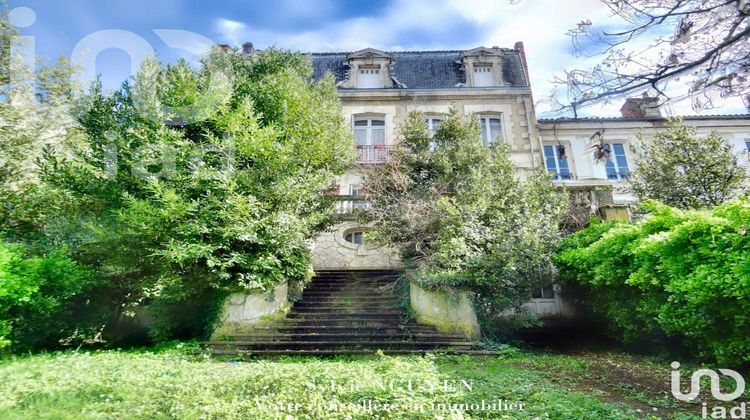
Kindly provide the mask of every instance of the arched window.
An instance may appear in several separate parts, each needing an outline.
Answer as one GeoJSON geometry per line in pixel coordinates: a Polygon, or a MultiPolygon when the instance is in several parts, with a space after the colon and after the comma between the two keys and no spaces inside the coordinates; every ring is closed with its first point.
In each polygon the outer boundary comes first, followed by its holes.
{"type": "Polygon", "coordinates": [[[376,146],[385,144],[385,120],[381,117],[359,117],[354,120],[354,127],[353,127],[356,146],[376,146]]]}

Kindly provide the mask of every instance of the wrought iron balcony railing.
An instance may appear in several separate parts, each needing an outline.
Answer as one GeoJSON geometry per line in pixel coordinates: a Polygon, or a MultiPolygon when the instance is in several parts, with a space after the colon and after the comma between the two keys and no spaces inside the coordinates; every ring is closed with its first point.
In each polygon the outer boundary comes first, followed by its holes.
{"type": "Polygon", "coordinates": [[[393,147],[389,145],[357,145],[356,149],[358,157],[358,163],[365,164],[376,164],[385,162],[389,157],[393,147]]]}

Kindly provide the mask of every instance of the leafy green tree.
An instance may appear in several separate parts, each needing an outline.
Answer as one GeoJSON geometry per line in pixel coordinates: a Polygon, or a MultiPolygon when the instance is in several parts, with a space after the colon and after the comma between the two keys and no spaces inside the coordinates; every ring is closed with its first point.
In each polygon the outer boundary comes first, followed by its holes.
{"type": "Polygon", "coordinates": [[[68,144],[72,156],[62,157],[50,149],[41,163],[44,186],[59,199],[55,212],[46,213],[42,227],[46,235],[63,240],[79,260],[97,268],[120,297],[119,305],[128,313],[147,303],[156,321],[152,332],[155,338],[196,335],[206,331],[223,295],[230,291],[268,291],[283,281],[305,281],[310,275],[310,254],[304,243],[331,222],[333,199],[324,194],[335,178],[353,162],[352,136],[342,117],[332,77],[313,82],[310,62],[299,54],[271,49],[249,57],[215,49],[205,57],[198,69],[183,62],[163,67],[156,59],[146,59],[132,81],[113,94],[105,94],[97,83],[77,106],[77,118],[87,141],[83,144],[68,144]]]}
{"type": "Polygon", "coordinates": [[[646,202],[644,207],[651,215],[635,223],[603,223],[594,225],[566,238],[554,260],[563,281],[581,285],[587,291],[586,300],[589,306],[605,320],[613,337],[635,347],[674,350],[673,346],[678,343],[680,351],[735,366],[750,363],[750,338],[747,334],[750,323],[750,238],[747,231],[750,214],[750,201],[743,199],[705,210],[681,210],[654,202],[646,202]]]}
{"type": "Polygon", "coordinates": [[[629,181],[633,191],[641,199],[654,199],[678,208],[703,208],[718,205],[736,196],[741,189],[746,175],[745,169],[740,165],[729,144],[715,131],[704,137],[698,136],[695,128],[689,127],[678,121],[672,123],[668,131],[659,132],[652,136],[641,136],[633,149],[638,164],[629,181]]]}
{"type": "Polygon", "coordinates": [[[372,171],[365,181],[372,207],[364,215],[364,219],[374,223],[375,238],[397,246],[413,279],[428,289],[469,290],[476,294],[478,307],[488,320],[511,308],[517,309],[531,298],[532,288],[550,280],[551,264],[550,259],[560,235],[559,225],[566,208],[566,195],[554,189],[548,174],[542,171],[521,174],[509,157],[509,146],[499,141],[488,148],[482,143],[478,123],[472,118],[464,118],[454,108],[431,137],[422,115],[413,112],[401,128],[401,138],[390,160],[372,171]]]}

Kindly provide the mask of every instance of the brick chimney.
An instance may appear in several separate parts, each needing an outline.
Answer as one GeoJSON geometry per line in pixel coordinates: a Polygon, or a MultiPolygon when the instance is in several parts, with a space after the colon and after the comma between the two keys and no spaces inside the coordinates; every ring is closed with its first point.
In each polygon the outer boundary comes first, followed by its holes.
{"type": "Polygon", "coordinates": [[[524,46],[523,42],[519,41],[514,44],[514,48],[518,51],[521,59],[527,83],[530,85],[530,78],[528,68],[527,60],[524,46]]]}
{"type": "Polygon", "coordinates": [[[247,55],[249,55],[253,54],[255,50],[252,42],[246,42],[242,44],[242,54],[247,55]]]}
{"type": "Polygon", "coordinates": [[[637,97],[627,98],[620,111],[623,118],[660,118],[662,117],[659,105],[659,99],[656,97],[650,97],[645,91],[640,99],[637,97]]]}

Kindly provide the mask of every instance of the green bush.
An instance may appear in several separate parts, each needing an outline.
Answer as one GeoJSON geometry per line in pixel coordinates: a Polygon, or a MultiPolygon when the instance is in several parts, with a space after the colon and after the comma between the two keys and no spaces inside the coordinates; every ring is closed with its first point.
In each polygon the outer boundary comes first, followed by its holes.
{"type": "Polygon", "coordinates": [[[108,313],[100,304],[96,296],[101,284],[99,279],[91,272],[64,256],[62,251],[42,257],[26,256],[22,247],[8,245],[0,243],[0,348],[21,351],[58,346],[61,340],[75,341],[86,337],[100,329],[108,313]]]}
{"type": "Polygon", "coordinates": [[[750,277],[750,200],[744,199],[707,210],[680,210],[649,201],[643,207],[650,213],[637,223],[606,223],[596,224],[567,238],[554,259],[563,280],[584,285],[588,292],[587,300],[594,311],[604,316],[613,334],[628,344],[656,343],[661,345],[679,343],[680,347],[704,359],[712,359],[721,363],[738,364],[750,362],[750,277]]]}

